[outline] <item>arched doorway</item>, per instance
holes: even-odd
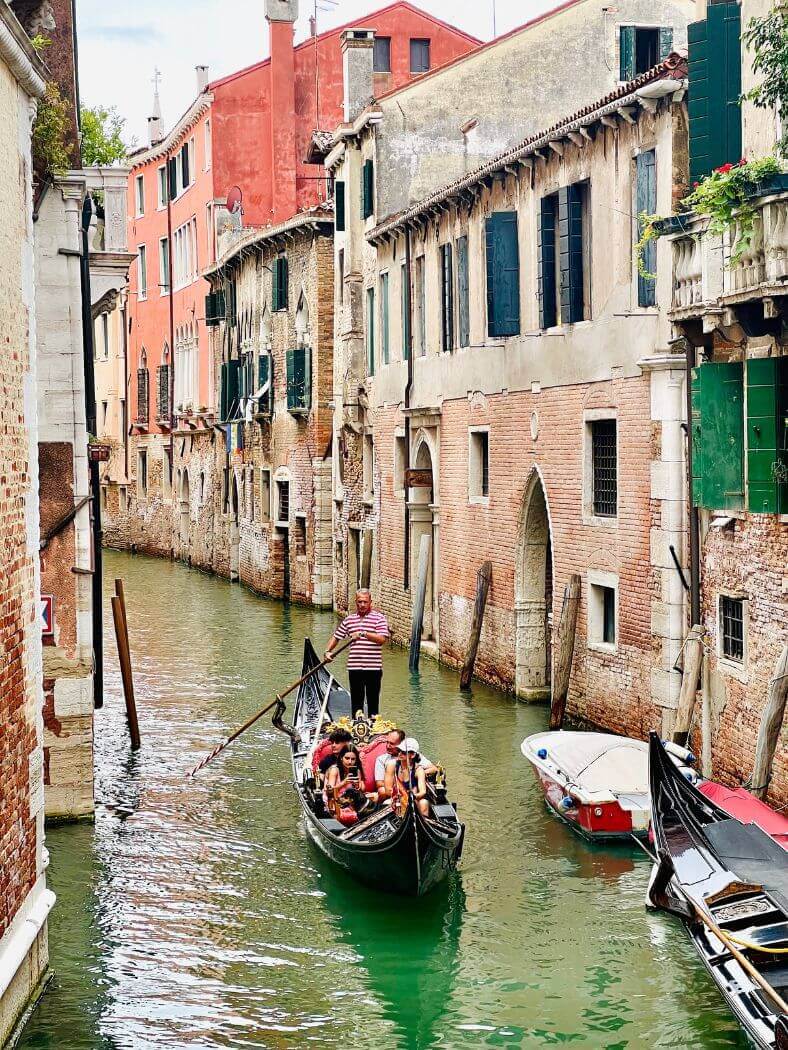
[[[188,470],[184,470],[181,479],[179,493],[179,527],[180,541],[182,549],[182,557],[188,553],[189,539],[190,509],[190,491]]]
[[[430,643],[436,641],[438,618],[436,604],[436,577],[438,534],[434,508],[435,496],[435,474],[432,451],[426,439],[420,438],[417,442],[412,468],[430,475],[431,484],[415,486],[410,489],[409,514],[410,523],[411,593],[415,592],[418,583],[420,551],[423,537],[429,537],[430,548],[425,594],[422,640]]]
[[[231,468],[231,508],[232,514],[229,527],[230,571],[230,581],[239,581],[240,543],[239,512],[239,493],[237,475],[235,470]]]
[[[553,582],[552,559],[552,541],[548,507],[543,482],[538,470],[534,469],[527,482],[519,520],[515,591],[516,642],[515,651],[515,686],[517,695],[530,701],[545,701],[550,699],[552,652],[552,598]]]

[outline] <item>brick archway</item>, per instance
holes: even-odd
[[[529,701],[549,701],[551,686],[551,670],[552,559],[553,549],[549,510],[543,481],[538,469],[534,467],[526,484],[519,520],[515,589],[516,640],[515,645],[515,686],[517,695]]]

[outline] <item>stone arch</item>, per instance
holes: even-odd
[[[515,652],[515,684],[517,694],[525,699],[537,701],[549,699],[551,690],[552,638],[553,545],[549,509],[544,482],[539,467],[534,467],[526,482],[519,516],[515,578],[515,609],[516,629]]]

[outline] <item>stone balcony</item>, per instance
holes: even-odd
[[[100,204],[101,212],[94,211],[89,238],[91,285],[91,296],[94,317],[113,308],[119,293],[127,283],[129,267],[136,255],[128,251],[127,222],[127,191],[130,169],[126,167],[92,167],[73,173],[84,179],[88,190]]]
[[[744,303],[762,302],[764,318],[776,316],[775,299],[788,295],[788,176],[776,176],[750,201],[755,210],[754,226],[749,245],[735,262],[731,261],[732,246],[739,240],[740,224],[723,235],[710,232],[708,218],[691,214],[673,217],[665,224],[664,233],[673,243],[673,294],[670,315],[674,321],[702,318],[704,330],[710,331],[719,323],[724,311]]]

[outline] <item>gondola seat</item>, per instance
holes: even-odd
[[[315,750],[312,761],[312,766],[313,772],[317,772],[321,761],[330,753],[332,745],[329,739],[327,738],[320,742]]]
[[[387,741],[385,735],[375,739],[370,743],[360,749],[361,760],[365,783],[365,790],[372,793],[376,788],[376,783],[374,774],[375,764],[378,757],[386,751],[386,747]]]

